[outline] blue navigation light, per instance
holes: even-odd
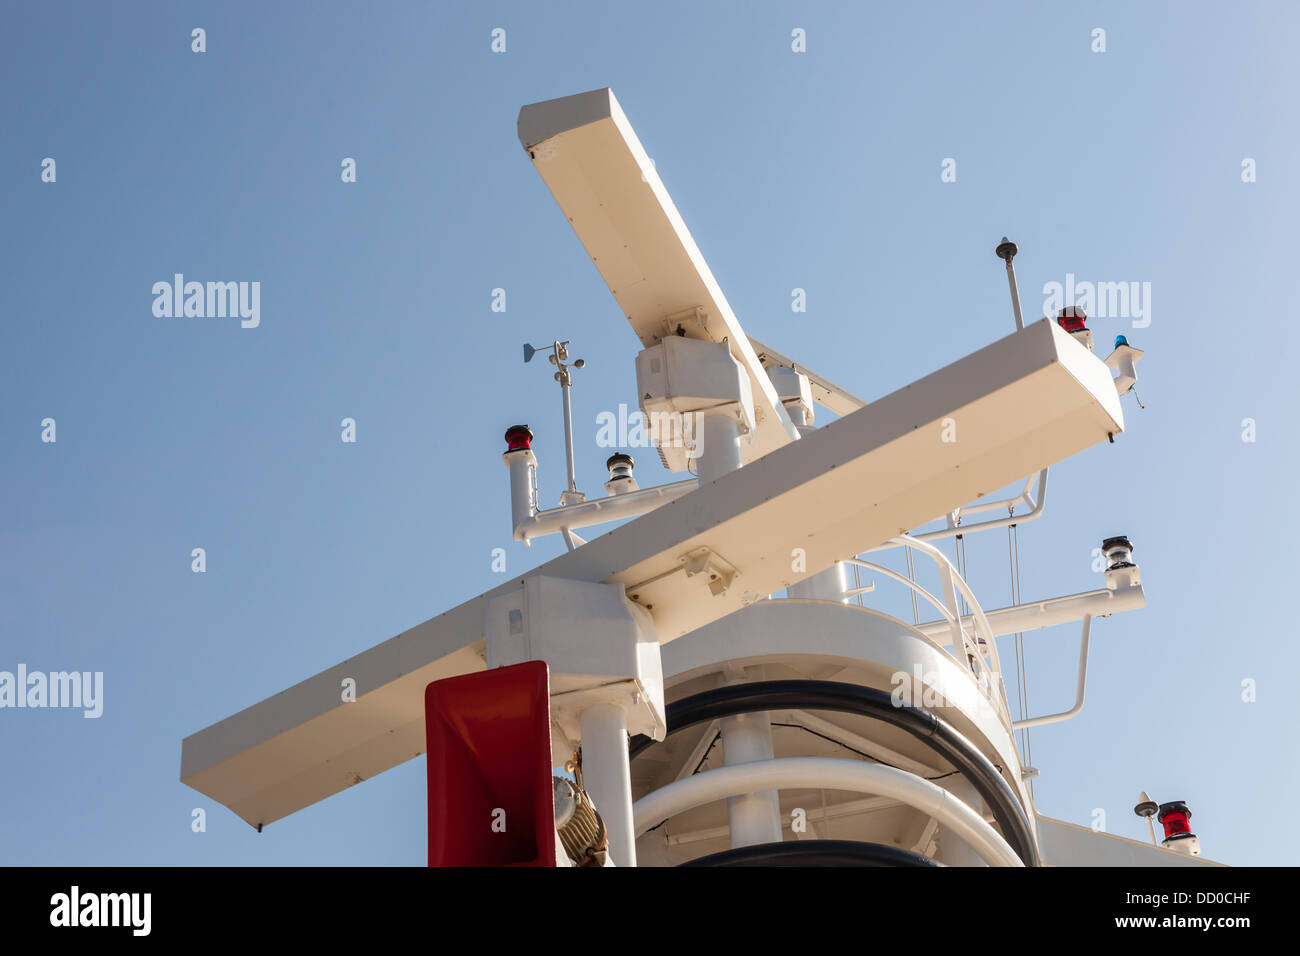
[[[1123,345],[1127,346],[1128,344],[1127,340],[1125,336],[1121,334],[1116,336],[1114,342],[1114,347],[1117,348]]]

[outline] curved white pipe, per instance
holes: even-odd
[[[939,565],[941,569],[950,572],[955,587],[961,591],[971,609],[976,628],[977,636],[982,636],[991,641],[994,636],[988,621],[972,590],[945,554],[934,546],[922,541],[912,540],[907,536],[891,538],[891,542],[910,547],[927,555]],[[951,609],[955,615],[956,609]]]
[[[914,581],[887,567],[855,558],[849,559],[843,563],[860,567],[880,573],[905,585],[913,590],[938,610],[949,623],[956,623],[956,617],[938,598]]]
[[[1091,615],[1084,615],[1080,651],[1075,704],[1071,709],[1058,713],[1012,722],[1012,730],[1018,730],[1068,720],[1081,712],[1084,704],[1090,636]]]
[[[912,541],[931,541],[954,536],[958,534],[969,534],[979,531],[1004,527],[1014,524],[1022,524],[1040,517],[1044,511],[1048,469],[1044,468],[1038,474],[1038,490],[1029,512],[962,526],[955,525],[943,529],[906,536]],[[1031,503],[1025,492],[1015,498],[957,509],[961,514],[965,515],[1008,506],[1013,506],[1022,502]],[[898,547],[892,540],[862,553],[871,553]],[[1032,475],[1027,478],[1027,483],[1036,477]]]
[[[633,806],[634,831],[637,837],[667,818],[702,805],[736,795],[769,789],[831,789],[893,798],[929,815],[975,850],[990,866],[1024,866],[1017,854],[976,811],[935,784],[913,774],[890,767],[859,761],[834,758],[798,757],[769,760],[728,766],[687,777],[641,797]]]
[[[533,510],[516,511],[514,539],[527,541],[545,535],[613,521],[643,515],[694,490],[698,485],[698,479],[693,478],[682,481],[551,509]]]

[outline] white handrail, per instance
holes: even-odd
[[[1084,615],[1080,651],[1075,705],[1069,710],[1043,716],[1012,722],[1012,730],[1018,730],[1068,720],[1080,712],[1084,703],[1087,667],[1090,639],[1090,628],[1092,615]]]
[[[929,543],[906,535],[890,539],[889,545],[912,548],[931,558],[939,568],[947,601],[941,601],[915,581],[885,567],[855,557],[845,562],[876,571],[902,583],[921,596],[940,611],[951,630],[953,645],[952,658],[975,676],[995,710],[1006,724],[1011,723],[995,638],[987,617],[969,585],[944,553]],[[956,601],[958,591],[964,597],[971,610],[970,619],[974,632],[973,640],[966,635],[964,620]]]
[[[637,837],[672,816],[729,797],[775,789],[833,789],[892,798],[926,813],[971,847],[985,862],[995,866],[1024,866],[1017,854],[981,815],[957,797],[929,781],[908,772],[878,764],[837,758],[802,757],[771,759],[732,765],[692,775],[647,794],[633,805],[633,828]]]
[[[1021,515],[1012,514],[1007,517],[985,521],[963,526],[954,523],[943,529],[907,536],[911,541],[928,541],[1023,523],[1036,519],[1044,513],[1047,485],[1048,469],[1044,468],[1037,475],[1039,488],[1032,503],[1025,491],[1013,498],[960,508],[954,514],[970,514],[1002,507],[1013,507],[1021,501],[1031,505],[1030,511]],[[892,540],[863,553],[872,553],[893,548],[897,546]],[[1035,476],[1031,474],[1026,480],[1026,488]]]
[[[924,588],[915,582],[884,566],[854,558],[846,560],[844,563],[869,569],[883,574],[906,585],[928,601],[939,611],[950,624],[955,623],[954,615],[945,604]]]

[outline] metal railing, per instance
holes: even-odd
[[[1019,494],[1013,497],[980,503],[976,502],[958,508],[946,516],[947,524],[945,528],[903,536],[910,543],[921,541],[931,541],[1029,522],[1041,516],[1045,510],[1048,470],[1045,468],[1027,477]],[[1003,509],[1008,511],[1007,517],[987,520],[965,525],[961,525],[961,519],[968,515]],[[897,547],[899,539],[895,538],[865,553],[873,553]],[[1030,511],[1016,515],[1015,508],[1022,504],[1027,505]],[[1029,490],[1037,481],[1037,490],[1032,498]]]
[[[982,608],[968,584],[944,553],[929,543],[906,535],[891,538],[889,545],[914,550],[930,558],[938,567],[944,597],[942,601],[914,580],[884,566],[856,558],[848,559],[846,563],[882,574],[905,585],[914,593],[935,607],[948,623],[952,644],[952,651],[925,633],[925,639],[948,655],[973,676],[981,692],[1005,725],[1010,728],[1012,720],[1009,710],[994,634]],[[969,614],[963,615],[958,602],[959,593],[969,607]]]

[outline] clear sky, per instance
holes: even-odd
[[[512,575],[557,555],[560,542],[510,543],[503,428],[524,420],[536,430],[544,505],[554,505],[564,479],[558,391],[544,366],[521,364],[520,344],[566,337],[589,363],[574,388],[580,486],[598,494],[608,450],[595,448],[595,415],[634,402],[635,336],[515,138],[521,104],[611,86],[746,330],[872,400],[1013,331],[998,239],[1013,237],[1026,319],[1042,316],[1047,282],[1138,282],[1146,316],[1093,319],[1101,355],[1118,332],[1147,352],[1125,434],[1053,469],[1046,517],[1021,529],[1022,595],[1039,599],[1101,586],[1091,553],[1108,534],[1133,537],[1149,607],[1095,624],[1087,706],[1076,720],[1033,733],[1039,811],[1087,826],[1101,808],[1111,833],[1146,838],[1131,808],[1143,788],[1159,801],[1187,800],[1206,856],[1235,864],[1292,863],[1298,838],[1272,820],[1300,783],[1295,764],[1299,641],[1287,601],[1299,591],[1300,520],[1291,508],[1297,449],[1295,275],[1298,9],[1288,3],[988,4],[138,3],[0,5],[0,652],[0,669],[103,671],[103,716],[68,710],[0,709],[0,862],[14,864],[423,864],[426,860],[424,759],[409,762],[256,833],[232,813],[178,782],[182,738],[499,583],[490,550],[503,546]],[[260,282],[260,320],[155,317],[153,286],[179,272],[191,280]],[[1063,710],[1072,703],[1077,625],[1027,636],[1032,711]],[[1008,601],[1006,536],[993,531],[968,541],[972,583],[987,608]],[[673,479],[643,450],[637,474],[643,486]],[[878,606],[911,617],[902,593],[881,580]],[[342,419],[356,420],[356,443],[341,441]],[[357,182],[341,182],[343,159],[356,160]],[[192,572],[192,549],[206,549],[206,572]],[[191,831],[193,809],[206,810],[207,832]],[[206,52],[191,51],[193,28],[206,30]],[[791,311],[793,289],[805,289],[807,312]],[[491,311],[494,288],[506,289],[506,312]]]

